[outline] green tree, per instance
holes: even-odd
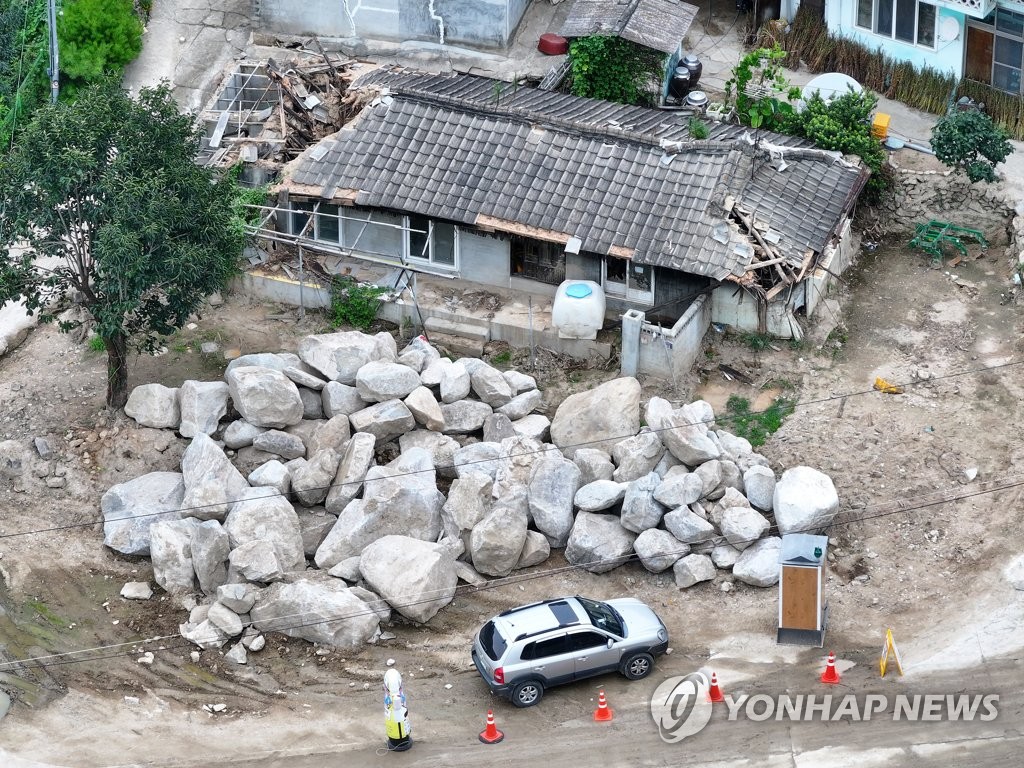
[[[1007,133],[993,122],[986,114],[976,111],[954,111],[939,120],[933,129],[931,140],[932,148],[939,160],[955,170],[966,173],[971,182],[985,181],[992,182],[998,180],[994,168],[1013,152]]]
[[[46,71],[48,60],[46,33],[46,0],[0,0],[0,152],[9,149],[15,126],[28,118],[37,105],[45,102],[49,91],[49,83]]]
[[[792,87],[783,74],[782,64],[787,54],[776,45],[771,48],[763,48],[752,51],[741,58],[724,87],[726,102],[731,102],[734,97],[737,115],[740,122],[756,129],[761,128],[771,129],[776,128],[793,114],[793,107],[789,102],[799,96],[799,89]]]
[[[120,74],[125,66],[138,55],[142,47],[142,24],[136,14],[131,0],[74,0],[65,4],[57,23],[60,48],[60,67],[69,79],[77,83],[95,81],[107,73]]]
[[[19,298],[44,321],[55,320],[61,297],[72,296],[88,311],[108,353],[107,405],[121,408],[127,399],[128,347],[152,352],[164,337],[183,325],[205,296],[222,288],[235,269],[243,242],[232,215],[233,181],[214,179],[209,171],[194,164],[201,135],[192,115],[180,112],[166,84],[141,91],[136,101],[109,79],[82,89],[74,103],[42,106],[19,134],[15,148],[0,164],[0,303]],[[61,330],[70,330],[76,324],[63,321]],[[15,244],[26,246],[16,253]]]
[[[665,73],[665,56],[657,51],[618,37],[606,36],[590,36],[574,40],[570,46],[570,54],[572,81],[572,93],[577,96],[630,104],[652,104],[654,99],[653,86],[661,82]]]

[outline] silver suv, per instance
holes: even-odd
[[[546,600],[505,611],[484,624],[476,636],[472,651],[475,666],[492,691],[508,698],[519,708],[538,704],[547,688],[611,671],[618,671],[630,680],[646,678],[653,667],[654,657],[665,652],[668,644],[667,628],[655,612],[640,600],[623,598],[602,602],[576,596]]]

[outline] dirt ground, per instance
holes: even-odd
[[[19,481],[0,483],[0,656],[10,659],[62,654],[17,671],[0,665],[0,686],[14,701],[0,728],[3,765],[201,765],[236,754],[241,743],[251,757],[356,749],[353,765],[375,762],[373,747],[382,739],[379,680],[390,658],[406,677],[420,738],[442,741],[479,720],[491,701],[468,661],[469,639],[481,621],[505,607],[559,593],[642,596],[659,610],[673,634],[673,654],[659,663],[659,672],[685,673],[711,660],[733,680],[759,680],[776,661],[817,658],[818,652],[774,646],[777,592],[739,585],[724,594],[719,581],[679,592],[669,575],[651,575],[634,563],[600,576],[569,569],[558,555],[497,589],[462,589],[457,599],[424,628],[395,622],[394,639],[346,653],[274,636],[243,668],[225,663],[218,651],[204,651],[196,664],[189,656],[195,648],[174,635],[185,614],[160,593],[148,602],[128,602],[117,596],[124,582],[153,578],[148,561],[120,557],[103,548],[98,499],[107,487],[153,470],[176,469],[185,441],[166,431],[145,429],[103,407],[104,358],[46,326],[0,362],[0,434],[5,439],[47,438],[57,457],[36,463]],[[1022,378],[1016,364],[1022,350],[1019,308],[1002,302],[1006,268],[1001,248],[948,270],[892,241],[863,257],[838,291],[844,310],[823,344],[771,342],[711,330],[699,369],[675,390],[659,380],[644,381],[645,392],[684,401],[705,397],[719,410],[732,393],[763,407],[779,394],[801,403],[761,449],[777,470],[806,463],[833,476],[842,508],[832,532],[834,561],[828,579],[829,643],[851,662],[869,668],[888,626],[902,642],[909,673],[940,667],[943,651],[973,635],[982,657],[1020,647],[1015,620],[994,630],[987,623],[1012,594],[997,576],[1006,558],[1019,552]],[[299,337],[327,329],[315,314],[298,324],[293,309],[229,298],[170,340],[163,355],[136,360],[131,384],[218,378],[224,356],[197,351],[203,341],[246,352],[294,350]],[[592,706],[593,688],[580,684],[581,695],[553,694],[538,711],[500,710],[522,730],[579,718]],[[538,374],[552,409],[560,399],[616,372],[567,367],[564,360],[542,358]],[[906,394],[890,395],[871,390],[876,376],[904,385]],[[647,699],[620,686],[610,689],[637,706]],[[156,652],[152,666],[137,662],[143,649]],[[753,383],[723,376],[721,363]],[[509,364],[523,369],[524,352],[515,351]],[[219,714],[202,707],[225,703]]]

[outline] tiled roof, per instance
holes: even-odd
[[[583,37],[593,35],[618,36],[647,47],[667,53],[675,52],[688,31],[698,11],[698,7],[679,0],[575,0],[559,33],[566,37]]]
[[[331,199],[340,190],[354,190],[357,205],[401,210],[470,225],[483,223],[511,230],[510,224],[580,238],[584,252],[628,254],[637,262],[658,265],[719,279],[742,274],[750,259],[749,251],[738,252],[735,240],[723,243],[713,237],[714,228],[725,220],[722,204],[728,194],[781,234],[784,254],[801,258],[806,249],[821,251],[847,204],[863,183],[860,170],[816,150],[786,149],[787,169],[781,173],[746,140],[734,138],[727,141],[686,142],[667,152],[658,141],[678,134],[662,130],[654,118],[676,120],[671,113],[633,108],[637,129],[590,127],[595,119],[575,97],[560,96],[554,118],[506,102],[486,107],[480,99],[483,83],[467,80],[445,84],[463,92],[458,96],[395,92],[366,108],[354,122],[302,155],[286,169],[287,182]],[[566,118],[578,111],[579,119]]]

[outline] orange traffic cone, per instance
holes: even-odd
[[[834,652],[830,652],[828,658],[826,667],[820,678],[820,682],[828,684],[836,684],[840,683],[841,679],[835,665],[835,656]]]
[[[716,675],[713,671],[711,674],[710,686],[708,696],[708,701],[715,703],[723,702],[725,701],[723,693],[719,686]]]
[[[603,688],[599,693],[598,706],[594,714],[594,720],[598,722],[610,722],[613,718],[613,712],[608,706]]]
[[[484,731],[480,733],[479,738],[481,742],[488,744],[494,744],[502,741],[504,737],[503,732],[499,731],[496,726],[492,710],[488,710],[487,715],[486,727]]]

